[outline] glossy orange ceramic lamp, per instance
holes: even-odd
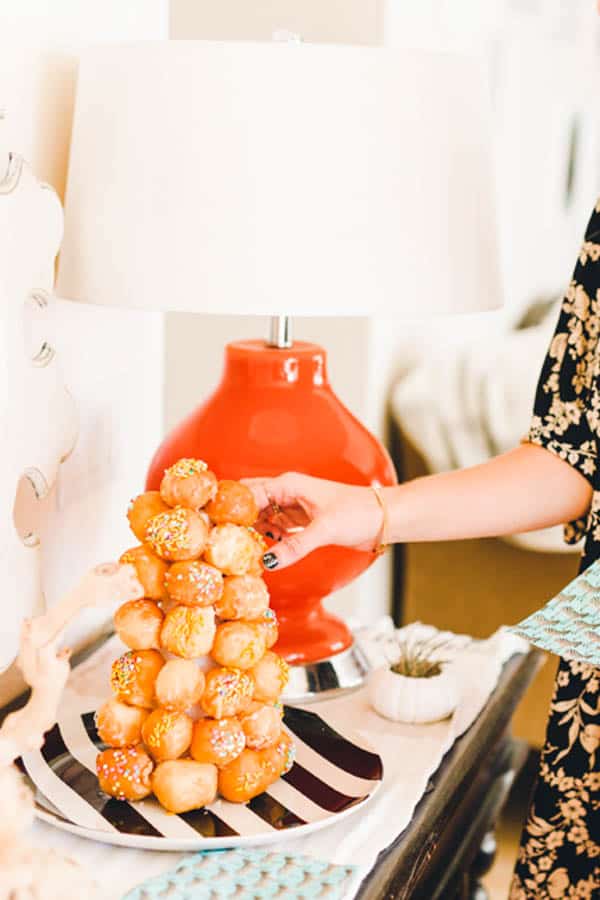
[[[286,315],[410,317],[496,307],[499,298],[485,80],[475,61],[446,53],[290,43],[174,41],[98,47],[84,52],[80,61],[58,288],[63,296],[101,304],[210,314],[274,316],[271,340],[229,344],[220,387],[159,447],[147,483],[156,487],[165,467],[181,456],[200,456],[222,477],[270,475],[292,469],[356,484],[393,483],[395,474],[383,446],[342,406],[329,385],[323,348],[289,340]],[[281,625],[280,652],[294,663],[296,696],[359,684],[365,672],[346,625],[323,610],[321,598],[359,575],[372,561],[371,555],[327,546],[290,569],[267,575]],[[355,359],[365,379],[376,367],[373,348],[365,334],[367,360]],[[344,353],[344,322],[340,317],[338,352]]]
[[[165,469],[182,456],[201,456],[220,478],[272,475],[287,471],[299,471],[325,478],[355,484],[394,484],[395,472],[386,450],[339,401],[328,381],[325,350],[316,345],[297,341],[289,348],[276,348],[259,341],[231,343],[226,347],[223,379],[213,395],[168,436],[153,459],[148,478],[148,489],[158,488]],[[321,600],[359,575],[373,562],[373,554],[332,546],[315,551],[294,567],[265,575],[280,624],[280,639],[276,650],[294,665],[326,660],[352,646],[352,635],[342,620],[324,611]]]

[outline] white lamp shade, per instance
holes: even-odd
[[[65,232],[57,288],[62,296],[101,304],[225,314],[361,315],[410,316],[496,308],[500,301],[487,93],[481,69],[473,60],[450,54],[305,44],[175,41],[99,47],[82,54],[67,191]]]

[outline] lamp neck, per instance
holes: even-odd
[[[225,362],[221,388],[225,386],[235,391],[246,392],[256,386],[279,389],[286,385],[294,384],[307,387],[329,389],[325,350],[318,345],[297,340],[287,351],[283,348],[267,346],[264,341],[255,341],[239,341],[228,344],[225,349]]]
[[[266,345],[279,349],[287,349],[291,348],[293,344],[291,318],[285,315],[283,316],[272,316],[270,320],[270,325],[269,338]]]

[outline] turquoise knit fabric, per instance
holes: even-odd
[[[566,660],[586,663],[600,668],[600,560],[597,560],[543,607],[515,626],[510,629],[540,648],[560,656]]]
[[[311,900],[317,898],[340,900],[355,867],[334,865],[307,857],[250,848],[204,852],[188,856],[171,872],[145,882],[126,895],[122,900],[221,900],[228,897],[237,900],[266,900],[271,897],[280,900]]]

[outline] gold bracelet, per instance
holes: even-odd
[[[370,487],[375,496],[380,507],[383,515],[381,527],[378,533],[378,539],[372,552],[378,557],[384,554],[388,547],[388,542],[387,538],[388,530],[388,512],[387,505],[384,498],[382,487],[377,484],[371,484]]]

